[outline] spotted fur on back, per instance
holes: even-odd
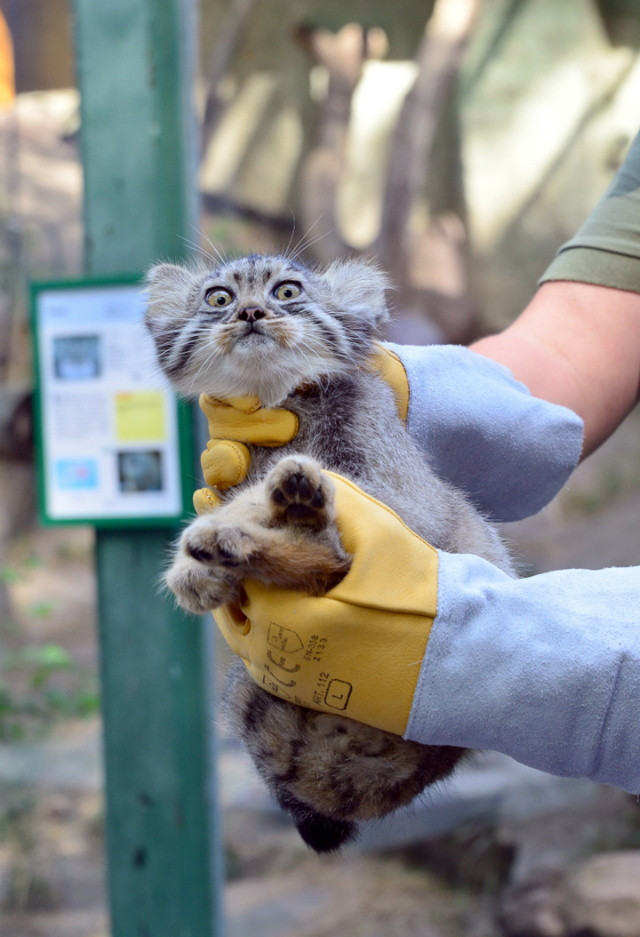
[[[298,414],[300,431],[292,442],[278,448],[251,447],[251,467],[248,480],[227,494],[227,512],[250,519],[262,481],[280,460],[295,454],[312,457],[323,467],[343,474],[396,511],[410,527],[435,546],[450,552],[475,552],[511,574],[510,560],[500,538],[461,494],[437,478],[400,423],[391,389],[367,366],[375,333],[387,320],[386,277],[377,268],[359,261],[345,261],[318,272],[282,256],[250,256],[208,267],[156,266],[149,273],[148,326],[155,340],[159,363],[178,390],[187,396],[204,392],[223,398],[256,393],[265,406],[282,406]],[[224,696],[228,713],[260,773],[283,809],[291,815],[303,838],[318,852],[335,849],[354,835],[358,821],[384,815],[408,802],[429,784],[450,774],[463,753],[459,748],[421,745],[338,716],[322,714],[281,701],[257,686],[238,661],[233,667]],[[184,552],[175,562],[191,576],[207,578],[197,560]],[[279,585],[278,573],[259,569],[256,576]],[[198,531],[211,522],[201,518],[190,525]]]

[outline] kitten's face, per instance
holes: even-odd
[[[149,301],[146,322],[156,342],[159,361],[173,384],[187,397],[204,392],[220,398],[256,394],[266,406],[275,406],[299,385],[355,367],[369,354],[373,332],[387,317],[384,295],[387,284],[384,275],[371,266],[356,261],[335,264],[320,274],[284,257],[254,256],[233,260],[214,269],[193,269],[166,264],[152,268],[148,275]]]

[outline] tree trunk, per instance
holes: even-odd
[[[324,30],[300,31],[299,38],[311,52],[318,63],[325,67],[328,77],[327,93],[320,109],[316,142],[306,159],[300,175],[302,221],[305,234],[314,247],[314,254],[323,262],[330,262],[350,250],[338,231],[336,220],[336,209],[338,190],[344,169],[346,144],[351,112],[351,100],[362,73],[363,64],[367,59],[380,57],[386,49],[386,38],[380,30],[366,30],[351,22],[335,34]]]
[[[222,80],[226,75],[248,19],[256,4],[256,0],[236,0],[223,27],[207,64],[205,72],[207,89],[202,121],[201,141],[202,153],[206,151],[207,145],[218,124],[223,108],[223,103],[220,98],[219,87]]]
[[[383,203],[381,228],[377,250],[382,263],[397,283],[407,282],[411,227],[411,214],[429,168],[439,118],[457,75],[465,46],[472,29],[482,0],[437,0],[417,55],[419,70],[415,83],[405,99],[392,140],[386,188]]]
[[[32,525],[35,511],[34,484],[32,420],[31,411],[31,392],[23,387],[0,386],[0,571],[6,566],[9,542],[12,538]],[[8,587],[0,574],[0,623],[12,620],[13,613]]]

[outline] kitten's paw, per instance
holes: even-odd
[[[231,599],[235,592],[235,583],[227,580],[199,562],[186,556],[178,556],[164,577],[167,588],[173,593],[178,605],[187,611],[197,614],[201,614],[218,607]]]
[[[198,613],[212,609],[234,598],[241,579],[245,576],[258,549],[256,542],[251,533],[228,519],[226,523],[221,523],[219,514],[200,517],[185,529],[180,539],[176,557],[165,577],[165,583],[173,593],[179,605],[187,610]]]
[[[205,565],[229,570],[238,570],[247,566],[255,553],[256,547],[254,539],[249,532],[236,525],[219,526],[209,523],[200,525],[197,520],[185,530],[180,543],[181,550],[191,558]],[[210,519],[204,517],[203,521]]]
[[[324,475],[316,462],[301,456],[284,457],[271,471],[266,478],[266,483],[272,522],[279,525],[288,524],[317,529],[324,528],[335,519],[333,485],[330,479]]]

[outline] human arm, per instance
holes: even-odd
[[[417,686],[406,736],[418,742],[457,745],[501,751],[528,765],[563,776],[586,777],[636,793],[640,793],[640,643],[638,639],[640,596],[640,569],[636,567],[601,570],[561,570],[518,580],[511,579],[477,557],[440,554],[438,609]]]
[[[568,408],[578,414],[584,421],[584,442],[582,458],[590,454],[607,438],[638,402],[640,391],[640,293],[577,282],[551,281],[542,285],[533,300],[519,318],[502,333],[482,339],[471,346],[475,352],[509,368],[513,375],[527,386],[534,396]]]
[[[415,346],[381,345],[370,363],[394,389],[400,417],[438,476],[465,492],[473,503],[489,520],[501,522],[518,520],[540,511],[560,490],[579,461],[582,443],[582,420],[570,410],[536,397],[502,365],[460,346]],[[219,501],[215,491],[232,487],[244,478],[251,458],[246,444],[277,446],[296,438],[297,422],[293,413],[285,410],[263,410],[256,397],[224,402],[202,395],[199,402],[207,417],[211,438],[201,459],[207,487],[196,492],[193,500],[199,513],[214,507]]]
[[[608,190],[574,238],[564,245],[542,278],[541,287],[521,316],[503,332],[480,340],[472,346],[474,351],[504,365],[538,397],[570,408],[581,416],[585,424],[584,457],[598,447],[638,402],[640,382],[640,134],[634,141],[622,166]]]
[[[424,612],[424,627],[430,629],[425,655],[390,673],[386,653],[377,662],[378,671],[415,691],[407,724],[399,731],[420,742],[491,748],[508,753],[528,764],[564,775],[585,776],[639,792],[640,747],[637,712],[640,684],[636,617],[640,596],[640,569],[546,573],[526,580],[512,580],[476,557],[439,554],[438,597],[435,622]],[[508,365],[538,394],[580,410],[589,422],[588,448],[592,448],[628,410],[637,394],[637,368],[631,344],[636,338],[634,288],[620,291],[632,294],[628,314],[614,312],[615,327],[604,329],[598,320],[582,334],[581,304],[588,315],[595,315],[591,291],[584,282],[566,286],[570,271],[565,269],[559,283],[543,287],[522,321],[536,324],[530,329],[517,326],[507,340],[488,340],[478,358],[491,357]],[[250,595],[246,611],[254,628],[273,621],[285,597],[263,589],[261,595]],[[319,621],[315,601],[294,597],[297,620]],[[582,353],[562,356],[553,339],[558,333],[567,341],[575,339]],[[398,613],[388,609],[380,631],[393,636]],[[553,310],[568,315],[568,334],[554,328]],[[610,334],[615,338],[604,357],[610,370],[600,370],[598,357]],[[370,591],[365,586],[363,594],[350,597],[354,606],[367,601]],[[409,555],[411,545],[393,550],[393,557]],[[345,603],[345,629],[350,621],[349,603]],[[631,380],[618,372],[630,369]],[[375,642],[366,639],[367,654]],[[583,379],[571,373],[583,369]],[[421,669],[416,683],[415,666]]]
[[[224,636],[259,685],[278,696],[311,708],[349,717],[421,743],[501,751],[533,767],[561,775],[589,778],[640,793],[640,721],[636,717],[640,696],[640,645],[637,639],[640,602],[640,568],[593,571],[575,570],[552,572],[517,581],[478,557],[436,551],[410,531],[389,509],[344,480],[334,476],[340,536],[356,560],[343,580],[320,599],[246,580],[241,613],[215,612]]]
[[[536,512],[558,492],[579,460],[578,417],[584,421],[583,458],[600,445],[637,403],[640,385],[640,134],[611,186],[575,237],[565,244],[542,278],[542,285],[524,312],[502,333],[481,339],[470,347],[475,355],[451,346],[420,348],[392,346],[407,371],[411,391],[407,428],[431,460],[437,473],[469,494],[476,505],[494,520],[514,520]],[[493,371],[476,360],[491,359]],[[544,408],[543,401],[566,409]]]

